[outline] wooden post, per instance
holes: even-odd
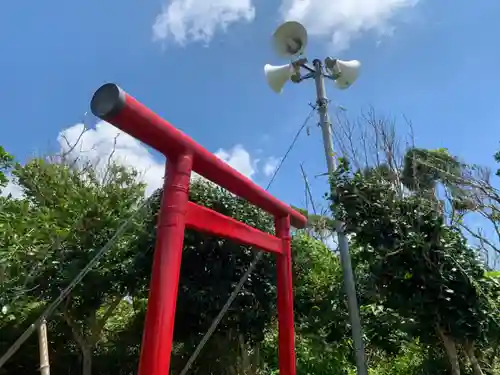
[[[39,344],[40,367],[40,371],[41,375],[50,375],[49,353],[48,350],[47,327],[46,322],[47,321],[43,320],[38,330]]]

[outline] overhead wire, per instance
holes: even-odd
[[[255,256],[245,273],[243,274],[238,283],[222,308],[197,346],[179,375],[186,375],[189,370],[208,341],[217,328],[219,324],[251,274],[263,256],[264,252],[260,250]],[[291,152],[295,146],[298,139],[312,117],[316,108],[313,107],[299,128],[291,143],[273,174],[265,190],[269,190],[275,180],[278,173]]]

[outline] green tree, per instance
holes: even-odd
[[[34,255],[31,265],[40,263],[35,275],[28,280],[26,287],[31,291],[29,297],[48,302],[54,300],[76,275],[113,236],[121,224],[134,212],[144,195],[144,186],[137,182],[137,173],[110,163],[103,178],[91,166],[79,167],[62,163],[50,163],[42,159],[35,159],[22,166],[18,166],[13,172],[25,193],[25,198],[20,204],[31,216],[32,220],[22,221],[23,227],[13,230],[14,236],[19,236],[19,229],[26,233],[19,250],[27,256]],[[135,287],[144,280],[137,280],[133,271],[135,258],[129,247],[130,239],[136,236],[142,225],[141,217],[137,217],[130,229],[103,258],[98,266],[91,270],[84,282],[76,286],[60,307],[57,316],[67,324],[81,353],[83,375],[90,375],[92,367],[92,354],[97,343],[100,339],[105,324],[124,297],[133,292]],[[8,251],[13,252],[18,243],[11,241]]]
[[[9,171],[13,164],[14,159],[12,155],[10,155],[1,145],[0,147],[0,191],[1,193],[1,188],[5,187],[8,182],[8,178],[6,174]]]
[[[335,183],[338,187],[338,193],[332,197],[332,206],[339,218],[346,222],[348,232],[353,235],[353,243],[362,250],[360,257],[368,266],[370,276],[368,288],[373,296],[381,301],[384,307],[396,310],[404,319],[414,319],[418,324],[415,334],[424,342],[440,339],[446,349],[454,374],[460,373],[456,345],[462,345],[473,366],[477,361],[474,350],[474,344],[485,339],[485,334],[488,330],[492,308],[490,300],[499,294],[499,288],[485,276],[486,269],[460,231],[445,224],[443,214],[435,208],[434,200],[421,194],[401,196],[389,181],[377,174],[367,175],[363,173],[350,171],[348,163],[344,162],[333,177]],[[481,369],[475,365],[476,374]]]

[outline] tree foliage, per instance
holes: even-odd
[[[395,311],[409,323],[406,327],[424,342],[433,342],[439,337],[450,350],[448,343],[468,344],[487,340],[491,318],[495,314],[496,306],[490,302],[497,299],[500,294],[499,284],[486,276],[487,268],[468,245],[465,236],[456,228],[447,226],[441,211],[433,204],[434,200],[419,193],[402,196],[390,181],[380,174],[351,171],[346,160],[333,177],[333,182],[337,187],[337,192],[332,198],[332,204],[338,218],[346,223],[346,230],[353,235],[353,244],[360,248],[359,259],[368,265],[368,276],[363,282],[368,283],[367,294],[375,301],[380,301],[384,307]],[[424,189],[434,187],[430,180],[436,180],[438,176],[423,170],[424,178],[418,178],[427,182]]]

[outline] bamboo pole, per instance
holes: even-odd
[[[40,371],[41,375],[50,375],[49,353],[48,350],[47,327],[46,322],[47,321],[43,320],[38,330],[39,345],[40,367]]]

